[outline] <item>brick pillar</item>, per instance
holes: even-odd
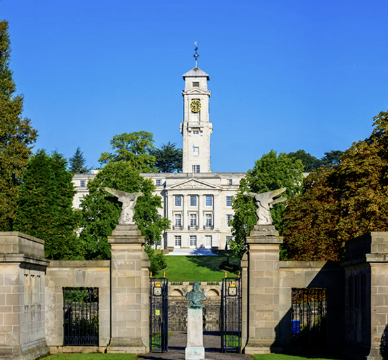
[[[275,329],[278,324],[279,316],[279,247],[283,240],[279,236],[274,226],[270,225],[256,225],[247,239],[247,243],[249,247],[248,290],[248,342],[245,348],[245,354],[263,354],[273,352],[277,346],[275,340]]]
[[[111,246],[111,304],[112,308],[111,315],[111,340],[107,352],[110,353],[131,353],[144,354],[149,351],[149,268],[150,263],[147,255],[144,251],[142,247],[145,241],[136,225],[118,225],[109,238]]]
[[[0,232],[0,331],[0,359],[34,359],[46,355],[49,351],[45,337],[45,274],[49,261],[44,258],[44,241],[18,232]]]

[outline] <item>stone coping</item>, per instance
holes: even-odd
[[[110,260],[51,260],[50,263],[49,268],[96,268],[101,267],[106,268],[110,268]]]
[[[46,267],[49,265],[50,261],[51,260],[38,258],[32,258],[19,253],[13,254],[5,253],[7,254],[0,254],[0,262],[13,263],[26,263],[43,266]]]
[[[302,268],[320,269],[324,267],[336,269],[341,267],[341,263],[340,262],[328,261],[279,261],[279,269],[284,268],[284,269],[291,268]]]
[[[30,240],[31,241],[44,245],[45,241],[38,238],[20,232],[16,232],[12,231],[13,232],[0,232],[0,239],[2,235],[3,236],[15,236]]]

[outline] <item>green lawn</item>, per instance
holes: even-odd
[[[60,354],[50,355],[42,359],[47,360],[132,360],[136,359],[137,355],[133,354],[114,354],[92,353],[83,354],[79,353],[75,353],[73,354]]]
[[[227,256],[166,256],[167,264],[168,268],[165,270],[166,274],[166,278],[170,281],[220,281],[224,276],[224,272],[219,269],[220,264],[227,259]],[[229,257],[232,264],[239,264],[239,259],[233,257]],[[153,275],[154,277],[163,277],[163,271]],[[237,273],[228,273],[228,276],[233,277],[237,277]]]
[[[253,355],[254,360],[304,360],[308,359],[321,360],[326,360],[343,359],[341,358],[333,357],[329,356],[325,357],[318,357],[320,358],[314,357],[305,357],[295,356],[280,354],[267,354],[263,355]]]

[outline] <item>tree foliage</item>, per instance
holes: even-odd
[[[158,170],[159,173],[163,173],[182,172],[182,149],[176,148],[176,144],[168,142],[167,144],[162,144],[160,148],[151,151],[150,154],[154,156],[156,160],[155,162],[155,166]]]
[[[290,158],[294,158],[296,161],[297,159],[301,160],[304,167],[304,171],[306,172],[310,172],[315,169],[319,168],[322,164],[322,163],[319,159],[312,155],[306,152],[305,150],[300,149],[298,150],[299,151],[287,153]]]
[[[152,146],[154,142],[152,133],[141,131],[140,132],[126,133],[115,135],[111,141],[111,147],[114,152],[110,153],[105,152],[101,154],[99,161],[102,164],[106,164],[114,162],[124,161],[130,163],[133,169],[143,172],[155,172],[154,163],[155,165],[155,156],[149,154],[156,149]]]
[[[12,76],[12,72],[9,67],[10,61],[10,41],[8,33],[8,23],[5,21],[0,21],[0,231],[11,231],[16,214],[18,187],[24,170],[31,154],[32,144],[36,141],[37,135],[37,131],[32,128],[30,124],[30,120],[22,117],[23,103],[23,95],[15,95],[16,88]]]
[[[283,233],[289,256],[296,260],[339,260],[343,258],[346,241],[370,231],[388,231],[388,137],[387,133],[388,125],[388,113],[382,111],[374,120],[374,130],[370,137],[365,140],[355,143],[347,150],[342,155],[336,166],[329,168],[322,168],[312,173],[305,179],[303,195],[290,201],[288,208],[284,213],[285,229]]]
[[[77,147],[77,149],[74,155],[69,160],[69,169],[71,173],[76,174],[86,174],[90,173],[91,168],[88,168],[86,164],[86,160],[83,155],[83,153],[80,148],[81,147]]]
[[[14,230],[22,232],[39,238],[45,241],[45,257],[51,259],[75,259],[80,258],[79,253],[79,243],[74,231],[77,226],[77,217],[72,207],[73,198],[76,192],[72,182],[72,174],[67,171],[67,163],[63,156],[55,152],[50,156],[43,150],[39,150],[30,160],[23,175],[23,182],[19,187],[19,196],[17,202],[18,207],[16,219],[14,225]]]
[[[110,247],[108,243],[107,237],[111,235],[118,222],[121,209],[119,205],[106,200],[105,197],[111,197],[112,195],[106,192],[103,188],[108,187],[131,193],[141,191],[145,195],[138,198],[135,208],[135,212],[134,219],[146,241],[148,245],[152,245],[161,238],[163,231],[169,228],[170,222],[167,218],[160,217],[158,213],[158,208],[161,208],[161,197],[152,194],[156,187],[151,180],[142,177],[139,170],[133,168],[132,163],[128,161],[110,162],[100,171],[94,179],[88,182],[89,194],[85,196],[82,202],[81,220],[79,225],[82,229],[80,236],[81,241],[83,245],[83,256],[87,259],[110,259]]]
[[[263,155],[262,158],[256,161],[253,169],[248,170],[246,177],[240,183],[239,189],[233,201],[233,209],[235,214],[231,223],[234,240],[230,246],[234,252],[241,255],[246,249],[246,238],[257,222],[256,209],[253,199],[243,194],[247,191],[258,193],[263,193],[285,187],[288,189],[282,195],[290,199],[300,194],[302,188],[303,174],[303,165],[301,160],[294,160],[284,153],[278,154],[272,150],[267,154]],[[287,203],[281,203],[275,205],[271,210],[271,214],[273,218],[273,224],[281,234],[283,230],[282,215]]]

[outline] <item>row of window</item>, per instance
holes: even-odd
[[[174,197],[174,201],[175,207],[181,207],[182,205],[182,195],[175,195]],[[213,204],[213,196],[211,195],[205,195],[205,206],[212,206]],[[198,196],[196,195],[190,195],[190,206],[195,207],[197,206],[198,200],[197,202]],[[226,196],[226,206],[231,207],[232,205],[232,196]]]
[[[183,225],[182,222],[182,214],[175,214],[174,219],[174,229],[177,230],[182,229]],[[205,214],[205,228],[210,229],[208,228],[213,228],[214,225],[213,220],[213,214]],[[198,219],[197,214],[190,214],[190,228],[194,228],[193,229],[198,227]],[[230,221],[234,219],[232,214],[227,214],[226,216],[226,220],[227,226],[231,226]]]
[[[189,246],[192,247],[197,247],[197,236],[195,235],[190,235],[189,240]],[[204,244],[206,248],[211,248],[213,244],[212,241],[212,236],[210,235],[206,235],[205,238],[205,244]],[[175,243],[175,247],[181,247],[182,245],[182,236],[180,235],[178,235],[174,237]],[[226,242],[228,248],[229,246],[229,245],[233,238],[232,236],[226,236]]]

